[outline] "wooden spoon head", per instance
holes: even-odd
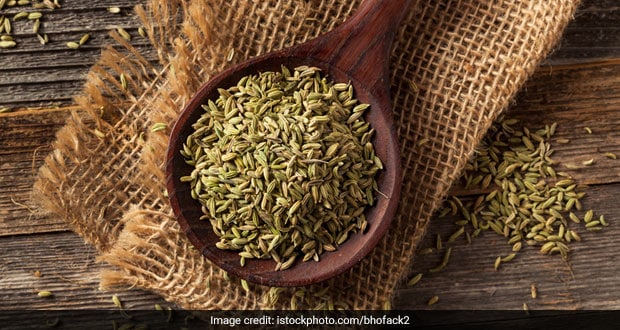
[[[232,275],[251,282],[269,286],[301,286],[316,283],[340,274],[350,268],[366,256],[384,235],[387,230],[396,210],[400,191],[400,161],[398,144],[391,119],[391,104],[386,92],[368,90],[343,72],[323,62],[307,58],[293,57],[286,53],[282,52],[251,60],[240,65],[224,71],[205,84],[190,101],[179,117],[171,133],[166,162],[166,184],[172,208],[181,228],[195,247],[212,262]],[[299,261],[290,269],[275,271],[276,263],[272,260],[247,260],[244,267],[240,266],[237,252],[218,249],[214,244],[220,240],[212,229],[209,221],[199,220],[202,215],[200,204],[190,196],[190,187],[188,183],[180,181],[180,177],[191,173],[192,167],[186,164],[180,152],[186,139],[193,131],[191,125],[196,122],[204,111],[200,106],[210,99],[215,100],[218,96],[217,88],[227,88],[235,85],[244,76],[266,71],[280,71],[283,64],[291,69],[301,65],[315,66],[321,68],[328,78],[336,82],[352,82],[358,99],[371,105],[370,110],[366,114],[366,119],[376,131],[373,141],[376,153],[383,163],[384,169],[380,171],[376,178],[381,195],[376,196],[376,204],[365,211],[368,224],[367,232],[354,234],[335,251],[322,253],[319,262],[311,261],[303,262]]]

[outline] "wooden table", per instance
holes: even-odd
[[[470,244],[456,247],[446,271],[426,277],[414,288],[400,287],[394,309],[425,309],[428,298],[437,294],[441,300],[432,309],[521,309],[524,302],[532,309],[620,309],[620,240],[616,239],[620,233],[620,205],[617,201],[620,193],[620,161],[601,157],[599,150],[620,153],[620,53],[620,9],[615,0],[585,0],[568,28],[559,48],[544,63],[520,94],[509,112],[532,126],[558,121],[558,133],[573,142],[565,146],[558,146],[554,157],[561,163],[593,156],[597,162],[586,171],[572,170],[571,174],[580,182],[590,185],[584,205],[606,215],[611,225],[601,232],[584,234],[582,243],[574,244],[569,260],[541,255],[534,249],[523,249],[517,259],[495,271],[492,266],[496,256],[508,250],[501,238],[487,234]],[[63,7],[50,13],[43,26],[51,41],[41,46],[27,24],[15,24],[15,32],[21,44],[12,50],[0,50],[0,105],[14,110],[0,114],[0,308],[33,309],[49,308],[94,309],[115,309],[110,296],[118,294],[127,309],[152,309],[155,304],[170,305],[157,296],[137,289],[119,292],[102,292],[98,290],[98,273],[106,266],[95,261],[95,252],[61,222],[32,208],[30,193],[37,169],[50,151],[55,132],[61,127],[72,108],[72,96],[79,93],[86,73],[100,53],[100,46],[108,41],[107,31],[121,25],[137,37],[137,22],[130,12],[135,0],[85,2],[63,1]],[[453,227],[448,223],[434,220],[424,245],[432,244],[434,233],[449,234]],[[65,47],[66,41],[77,41],[87,31],[93,37],[78,53]],[[420,257],[413,271],[426,269],[436,263],[437,259]],[[39,299],[36,294],[40,290],[54,291],[55,299]],[[538,299],[530,298],[530,286],[534,282],[538,287]],[[113,5],[122,7],[121,14],[110,13],[105,9]],[[135,38],[132,43],[146,47],[145,39]],[[593,134],[584,134],[585,126],[592,127]]]

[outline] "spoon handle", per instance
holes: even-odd
[[[352,17],[333,30],[315,40],[302,45],[300,52],[304,52],[310,57],[316,58],[330,64],[374,89],[386,89],[389,84],[387,79],[389,70],[389,54],[395,34],[413,0],[366,0],[358,8]]]

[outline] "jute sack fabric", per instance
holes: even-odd
[[[137,7],[136,11],[147,31],[152,45],[152,50],[138,50],[116,35],[117,46],[107,48],[90,72],[83,93],[75,99],[84,110],[73,115],[58,133],[53,152],[46,159],[34,188],[43,208],[63,219],[100,253],[99,260],[111,266],[102,273],[101,287],[137,287],[154,292],[186,309],[299,309],[322,308],[379,309],[389,306],[396,288],[408,273],[418,243],[424,235],[430,218],[492,122],[509,105],[515,94],[556,43],[578,4],[578,0],[497,0],[493,1],[463,0],[418,1],[410,10],[397,35],[390,58],[393,113],[399,137],[403,173],[402,194],[397,214],[387,235],[362,262],[342,275],[322,283],[302,288],[274,288],[252,285],[246,291],[237,279],[229,277],[202,257],[189,243],[174,219],[165,192],[163,166],[169,130],[180,111],[195,91],[213,75],[226,67],[257,55],[303,42],[327,32],[350,16],[361,1],[324,0],[320,1],[214,1],[151,0],[146,7]],[[167,123],[168,129],[152,132],[151,128],[156,123]]]

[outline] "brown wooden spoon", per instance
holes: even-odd
[[[360,5],[355,14],[340,26],[320,37],[300,45],[254,58],[223,71],[201,87],[180,115],[171,133],[166,162],[166,183],[171,205],[180,225],[192,244],[212,262],[232,275],[251,282],[271,286],[299,286],[317,283],[342,273],[363,259],[385,234],[395,213],[399,198],[401,181],[399,148],[391,114],[392,108],[389,91],[389,54],[395,33],[410,4],[411,0],[366,0]],[[373,142],[377,155],[383,162],[384,168],[376,178],[381,195],[376,197],[376,204],[366,210],[368,225],[367,232],[354,234],[335,251],[322,253],[319,261],[299,262],[289,269],[276,271],[274,260],[247,260],[245,266],[240,267],[238,252],[218,249],[215,244],[219,239],[212,229],[209,221],[199,220],[202,214],[199,203],[191,198],[189,184],[180,181],[179,177],[190,174],[193,168],[186,164],[180,152],[187,137],[193,130],[191,125],[196,122],[203,112],[201,105],[218,97],[217,88],[227,88],[234,85],[244,76],[266,71],[279,71],[282,65],[292,68],[303,65],[316,66],[335,82],[352,82],[359,102],[371,104],[365,118],[376,131]]]

